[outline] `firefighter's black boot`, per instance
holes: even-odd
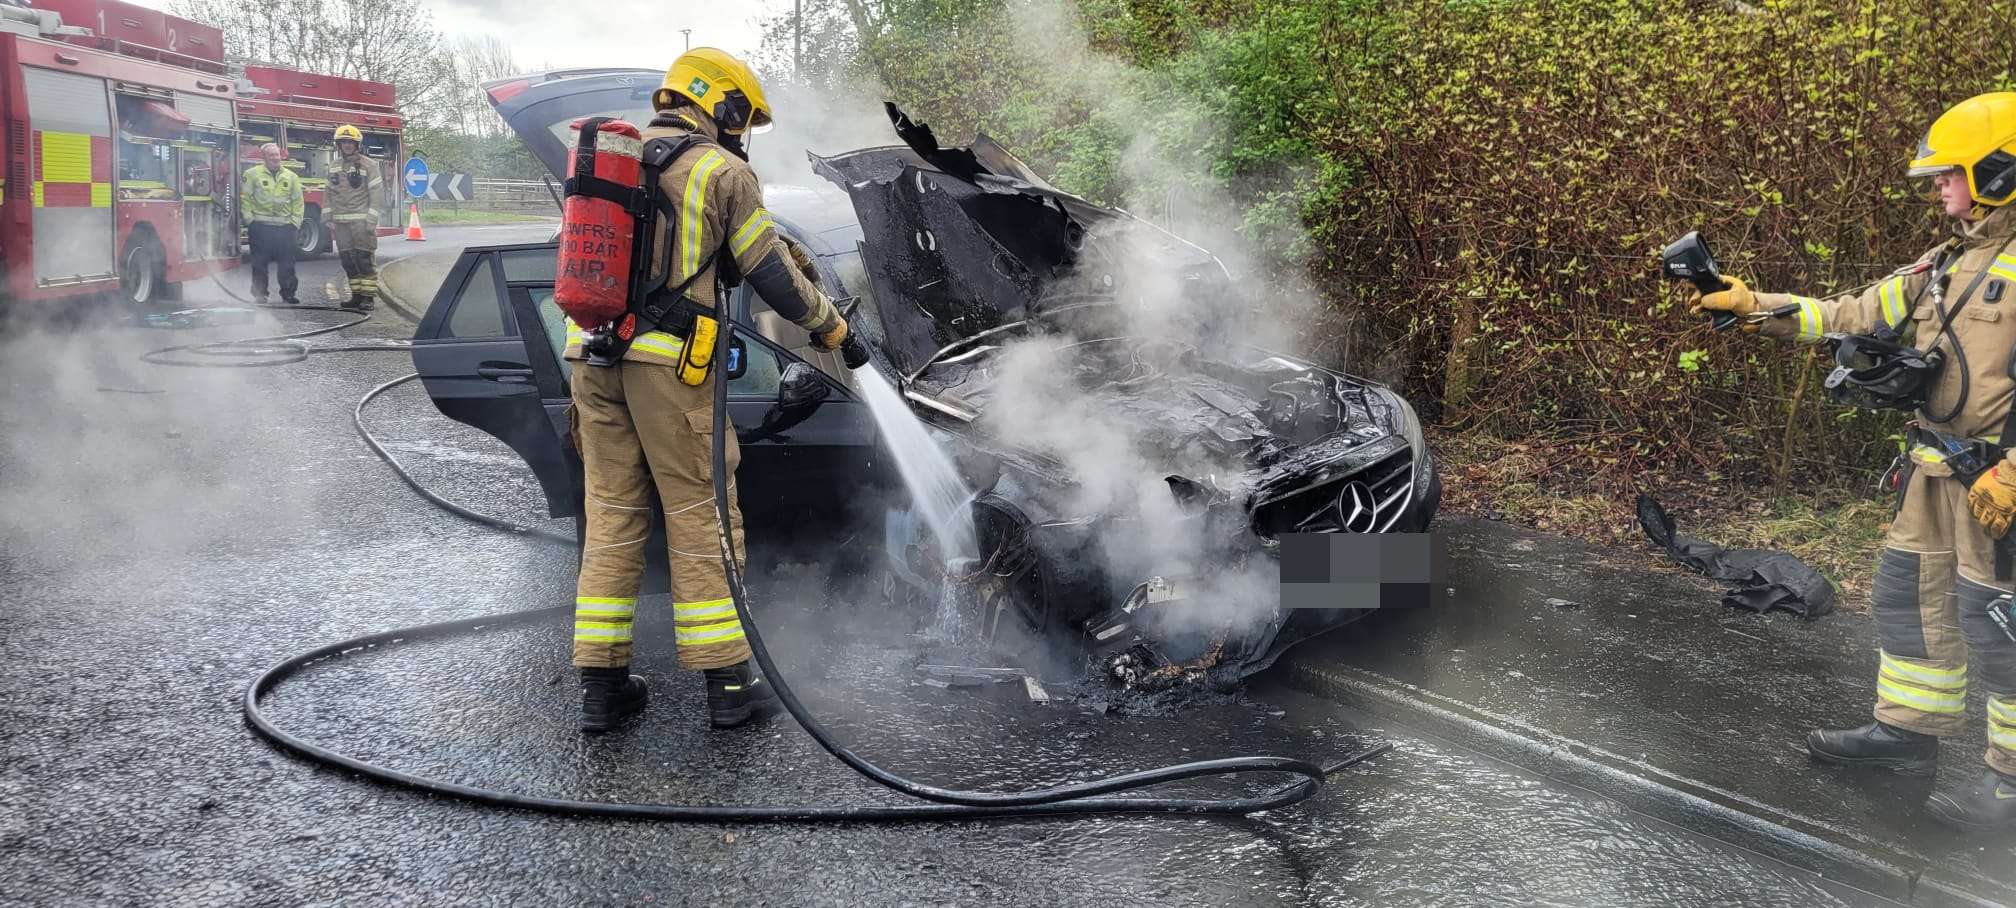
[[[1810,733],[1807,742],[1813,759],[1832,764],[1886,769],[1901,774],[1927,776],[1935,773],[1940,740],[1935,736],[1923,734],[1874,721],[1855,729],[1819,730]]]
[[[581,730],[588,733],[599,733],[614,729],[623,719],[644,709],[648,699],[648,690],[642,678],[630,675],[627,668],[582,668],[581,673],[583,694],[581,720]]]
[[[1978,775],[1966,782],[1935,794],[1926,803],[1927,811],[1941,823],[1964,832],[1987,833],[2016,829],[2016,778],[1991,769],[1983,769]]]
[[[705,670],[708,706],[712,725],[719,728],[734,727],[777,712],[782,704],[766,681],[757,676],[751,662],[746,660],[731,666]]]

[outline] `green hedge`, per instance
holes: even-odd
[[[1928,122],[1948,105],[1983,91],[2009,88],[2016,54],[2016,0],[1959,5],[1829,0],[1761,4],[1624,0],[1445,0],[1441,3],[1136,0],[901,2],[883,2],[854,63],[948,136],[993,133],[1065,187],[1107,203],[1155,197],[1175,187],[1239,200],[1242,229],[1263,253],[1263,273],[1306,274],[1331,306],[1325,329],[1350,332],[1348,367],[1398,382],[1440,425],[1568,446],[1586,473],[1621,479],[1642,468],[1681,466],[1777,480],[1848,480],[1888,462],[1898,419],[1828,406],[1818,393],[1819,362],[1799,349],[1714,332],[1679,309],[1679,294],[1658,277],[1656,251],[1686,230],[1701,229],[1728,270],[1760,289],[1825,295],[1874,280],[1937,242],[1941,225],[1904,166]]]

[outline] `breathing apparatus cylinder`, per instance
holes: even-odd
[[[592,118],[572,124],[575,141],[564,200],[558,273],[554,290],[555,304],[577,325],[593,330],[624,319],[630,310],[629,297],[639,218],[633,207],[617,200],[640,192],[643,140],[637,127],[623,120]]]

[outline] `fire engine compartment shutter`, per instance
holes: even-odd
[[[103,79],[24,66],[23,72],[30,127],[30,196],[33,243],[33,277],[39,282],[65,283],[109,279],[114,275],[115,241],[111,188],[114,164],[110,97]]]
[[[225,131],[234,129],[232,102],[228,99],[178,93],[175,100],[176,108],[194,127]]]

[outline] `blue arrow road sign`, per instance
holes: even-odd
[[[415,199],[424,197],[430,185],[429,173],[426,163],[418,157],[408,159],[403,168],[402,173],[403,181],[409,195]]]

